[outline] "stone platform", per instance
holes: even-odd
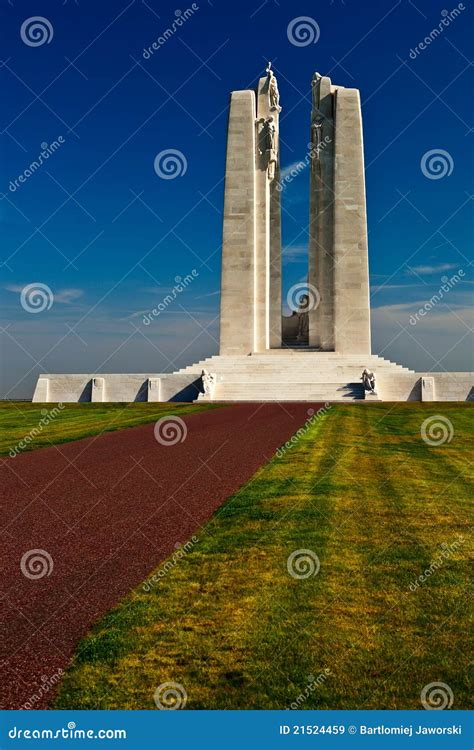
[[[282,349],[247,355],[215,355],[173,373],[41,375],[38,381],[33,398],[34,402],[101,402],[162,401],[190,402],[200,399],[231,402],[254,401],[332,401],[352,402],[364,400],[367,395],[362,385],[361,376],[364,367],[373,370],[376,376],[377,400],[388,401],[463,401],[474,400],[474,373],[464,372],[418,373],[376,355],[342,355],[335,353]],[[201,377],[203,369],[215,376],[215,385],[211,394],[205,395]]]

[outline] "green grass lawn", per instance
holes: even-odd
[[[137,403],[122,404],[118,403],[64,403],[60,409],[57,404],[39,404],[27,402],[5,402],[0,402],[0,455],[6,455],[17,446],[18,454],[57,443],[63,443],[95,435],[101,433],[152,422],[171,414],[183,415],[191,412],[220,407],[216,404]],[[24,447],[18,447],[22,440]]]
[[[263,467],[197,534],[199,541],[147,592],[141,586],[97,624],[79,647],[55,702],[54,708],[153,709],[155,688],[169,681],[180,684],[187,695],[187,709],[280,709],[288,707],[331,709],[421,709],[420,693],[428,683],[443,682],[453,691],[453,708],[468,708],[470,702],[468,592],[470,458],[473,444],[472,407],[453,404],[374,404],[365,406],[335,405],[304,432],[295,446]],[[449,419],[455,431],[451,441],[437,447],[425,444],[419,433],[424,419],[438,413]],[[295,550],[308,550],[320,560],[319,572],[306,578],[291,577],[286,560]],[[417,578],[437,559],[441,564],[416,587]]]

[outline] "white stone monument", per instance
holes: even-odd
[[[472,400],[474,373],[418,373],[371,354],[368,250],[362,121],[359,90],[333,85],[328,77],[315,73],[312,79],[312,103],[309,144],[310,183],[308,284],[292,317],[282,317],[281,262],[281,200],[279,132],[280,98],[277,80],[270,63],[255,90],[233,91],[230,97],[225,182],[221,287],[220,354],[169,374],[123,374],[39,375],[33,401],[191,401],[199,399],[227,401],[300,400],[320,401],[383,400]],[[370,388],[362,372],[376,376],[377,388]]]

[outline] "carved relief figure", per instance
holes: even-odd
[[[318,119],[312,126],[312,158],[319,159],[320,152],[322,141],[322,133],[323,123],[322,119]]]
[[[266,119],[260,118],[258,121],[258,131],[259,153],[264,156],[269,179],[274,179],[275,175],[275,169],[277,161],[277,138],[276,127],[272,116]]]

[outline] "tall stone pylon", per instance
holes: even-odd
[[[281,346],[281,216],[280,193],[277,188],[280,174],[279,159],[279,94],[276,79],[269,62],[266,76],[259,80],[257,91],[249,90],[232,92],[229,115],[225,183],[221,292],[220,354],[247,354]]]
[[[309,243],[309,284],[318,290],[319,304],[309,312],[309,346],[340,353],[371,353],[370,312],[366,202],[362,125],[359,90],[332,85],[331,80],[316,73],[312,80],[313,102],[311,120],[311,155]]]
[[[371,353],[367,228],[361,110],[358,90],[332,85],[330,78],[315,73],[312,83],[312,102],[310,156],[310,204],[308,282],[310,289],[309,300],[320,300],[308,313],[308,344],[310,348],[347,354]],[[281,196],[279,146],[279,95],[277,81],[269,63],[265,76],[260,79],[256,90],[232,92],[229,115],[225,186],[222,262],[220,354],[249,354],[282,347],[281,288]]]
[[[309,346],[326,351],[334,351],[334,165],[334,99],[331,89],[331,80],[316,73],[312,81],[312,102],[310,152],[310,210],[309,231],[308,282],[310,286],[317,290],[317,295],[311,294],[310,299],[318,301],[318,305],[309,310]]]

